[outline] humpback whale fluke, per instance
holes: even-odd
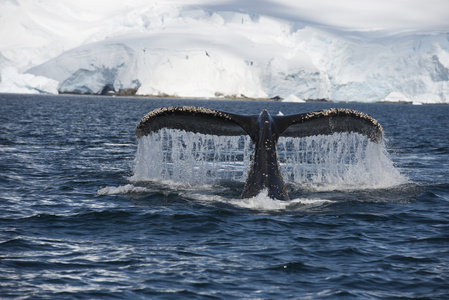
[[[163,128],[183,130],[202,134],[236,136],[248,134],[253,142],[253,150],[251,166],[241,197],[248,198],[258,195],[262,190],[267,189],[269,197],[281,200],[289,200],[281,174],[277,157],[277,142],[280,136],[293,137],[303,137],[317,135],[328,135],[341,132],[354,132],[364,135],[372,141],[378,143],[382,140],[383,132],[381,125],[369,115],[353,110],[336,108],[300,114],[281,116],[271,116],[266,109],[258,115],[245,115],[235,114],[199,107],[169,107],[157,109],[147,114],[139,123],[136,128],[136,136],[139,138],[156,132]]]

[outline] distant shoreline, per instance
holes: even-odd
[[[275,101],[284,102],[285,99],[278,96],[273,97],[269,98],[258,98],[248,97],[242,94],[240,96],[234,95],[222,95],[215,97],[185,97],[173,95],[164,94],[152,95],[139,95],[135,92],[131,93],[128,91],[118,91],[120,92],[100,94],[75,93],[67,92],[59,93],[59,95],[86,95],[95,96],[118,97],[127,97],[150,98],[156,98],[161,99],[165,98],[170,99],[187,99],[210,100],[225,100],[232,101],[230,100],[245,101]],[[415,102],[411,101],[386,101],[384,100],[372,102],[356,101],[335,101],[327,99],[302,99],[307,103],[368,103],[391,104],[421,105],[448,105],[449,103],[428,103],[418,102],[419,104]],[[286,101],[284,103],[300,103],[302,102]]]
[[[64,93],[53,94],[41,93],[37,94],[7,93],[0,93],[0,95],[36,95],[43,96],[47,95],[54,96],[62,96],[66,95],[71,96],[80,96],[111,97],[121,97],[159,99],[200,100],[212,100],[217,101],[221,100],[230,101],[268,101],[290,103],[302,103],[304,102],[284,101],[284,99],[279,97],[267,98],[257,98],[247,97],[243,95],[239,96],[231,95],[232,96],[209,97],[184,97],[164,94],[158,95],[142,95],[122,93],[111,93],[101,94],[62,92]],[[390,104],[413,105],[449,105],[449,103],[428,103],[424,102],[402,101],[376,101],[372,102],[356,101],[336,101],[325,99],[303,99],[305,103],[329,103],[342,104],[346,103],[373,104]]]

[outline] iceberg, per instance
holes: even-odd
[[[61,2],[56,0],[40,1],[3,1],[0,5],[0,26],[11,29],[0,32],[0,92],[107,94],[126,92],[141,95],[216,98],[228,97],[237,98],[327,99],[334,101],[351,101],[368,102],[405,100],[412,103],[449,103],[449,3],[437,0],[430,0],[428,11],[421,10],[415,6],[400,7],[397,1],[380,0],[380,8],[363,8],[359,19],[348,13],[355,9],[349,1],[338,6],[328,1],[318,1],[314,4],[294,3],[283,0],[256,2],[243,0],[237,4],[232,1],[204,0],[168,1],[162,2],[138,0],[128,3],[116,0],[90,2],[83,0]],[[404,18],[379,18],[386,11],[390,13],[400,9]],[[421,23],[412,18],[418,11],[421,15]],[[328,9],[323,11],[324,3]]]
[[[295,95],[293,94],[290,95],[282,101],[285,102],[289,102],[302,103],[306,102],[305,100],[301,99]]]
[[[412,101],[405,95],[399,92],[391,92],[388,96],[383,99],[383,102],[398,102],[411,103]]]
[[[58,88],[58,81],[50,79],[43,76],[36,76],[28,73],[20,74],[15,68],[9,67],[0,70],[0,93],[16,93],[31,94],[35,93],[50,94],[54,94],[58,93],[57,86]]]

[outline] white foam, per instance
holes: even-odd
[[[203,194],[189,191],[180,193],[181,196],[184,197],[207,203],[214,203],[218,202],[231,204],[237,207],[253,210],[262,211],[276,211],[291,210],[316,208],[317,207],[336,202],[331,200],[316,198],[297,198],[285,201],[273,199],[268,196],[268,191],[263,189],[257,196],[246,199],[231,199],[219,195]]]
[[[97,195],[109,195],[120,194],[137,193],[142,193],[149,192],[153,191],[149,189],[144,187],[135,186],[132,184],[125,184],[127,185],[115,187],[111,186],[110,186],[102,188],[97,191]]]
[[[244,199],[240,199],[232,200],[231,203],[236,206],[253,210],[270,211],[288,210],[290,208],[295,207],[299,205],[308,208],[315,207],[335,202],[333,201],[324,199],[320,199],[316,198],[315,199],[297,198],[289,201],[279,200],[273,199],[268,196],[268,190],[263,190],[258,195],[252,198]]]

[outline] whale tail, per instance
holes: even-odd
[[[184,107],[166,107],[157,109],[149,113],[143,117],[137,126],[135,132],[137,137],[141,137],[158,131],[163,128],[183,130],[202,134],[236,136],[248,134],[253,139],[255,130],[254,129],[256,121],[259,115],[243,115],[235,114],[199,107],[182,106]],[[277,131],[278,136],[295,137],[302,137],[318,135],[330,135],[334,133],[345,132],[352,132],[361,134],[367,137],[374,142],[381,142],[383,135],[383,131],[381,125],[369,115],[354,110],[333,108],[319,111],[300,114],[281,116],[271,116],[278,130]]]
[[[300,114],[281,116],[272,116],[265,110],[259,115],[243,115],[230,113],[199,107],[183,106],[185,107],[169,107],[157,109],[149,113],[138,123],[135,133],[138,138],[155,133],[163,128],[183,130],[203,134],[233,136],[250,135],[254,146],[251,167],[241,198],[247,198],[255,196],[263,189],[267,189],[270,197],[278,199],[288,199],[280,172],[276,154],[277,141],[280,136],[293,137],[304,137],[318,135],[329,135],[342,132],[352,132],[362,134],[373,142],[380,143],[384,134],[381,125],[369,115],[353,110],[336,108]]]

